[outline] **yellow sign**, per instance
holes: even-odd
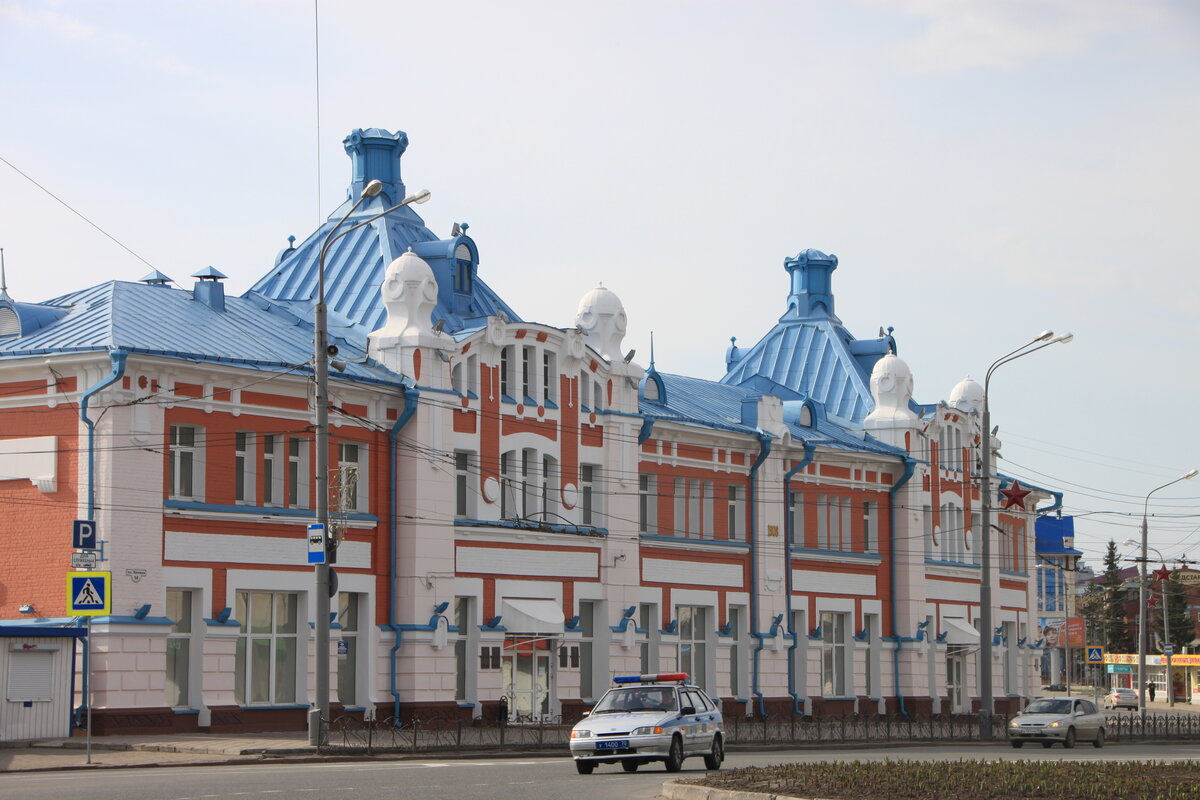
[[[111,594],[112,590],[111,571],[78,571],[67,573],[67,615],[72,616],[105,616],[111,614]]]

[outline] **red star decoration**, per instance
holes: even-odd
[[[1007,489],[1002,489],[999,493],[1004,496],[1004,508],[1011,508],[1015,506],[1019,507],[1021,510],[1025,510],[1025,499],[1027,495],[1031,493],[1032,490],[1022,489],[1018,481],[1014,480],[1011,486]]]
[[[1173,572],[1164,565],[1160,568],[1151,572],[1155,579],[1161,581],[1169,581],[1172,573]]]
[[[1155,608],[1159,605],[1159,601],[1157,596],[1151,595],[1147,600],[1147,606],[1150,608]]]

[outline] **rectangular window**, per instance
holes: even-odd
[[[253,445],[254,441],[254,433],[238,432],[235,435],[235,502],[240,504],[244,503],[253,505],[255,501],[255,478]]]
[[[274,704],[292,704],[297,702],[298,614],[298,595],[294,593],[245,591],[238,591],[236,595],[236,615],[241,625],[236,647],[235,670],[235,700],[239,705]]]
[[[276,485],[281,477],[276,465],[277,448],[280,437],[272,434],[264,434],[263,439],[263,499],[264,505],[276,505],[280,503],[280,494]]]
[[[674,516],[673,525],[674,531],[677,536],[683,537],[687,536],[686,480],[682,478],[675,478],[673,482],[674,490]]]
[[[838,504],[839,510],[837,549],[848,552],[852,550],[852,532],[851,528],[852,510],[852,504],[850,498],[846,497],[841,497]]]
[[[580,644],[580,695],[582,700],[591,700],[597,697],[600,692],[596,691],[593,669],[593,641],[595,634],[595,610],[593,601],[579,601],[580,628],[582,637]]]
[[[864,501],[862,508],[863,514],[864,548],[864,552],[869,553],[875,553],[878,549],[878,518],[877,514],[878,504],[872,501]]]
[[[880,665],[879,660],[880,653],[878,624],[879,626],[879,615],[873,614],[865,614],[864,619],[866,634],[866,689],[868,697],[877,698],[881,697]]]
[[[639,477],[639,531],[643,533],[651,533],[657,531],[657,499],[656,494],[657,478],[654,474],[641,473]]]
[[[558,379],[556,360],[556,354],[549,351],[543,351],[542,376],[542,400],[544,405],[555,402],[557,397],[556,386]]]
[[[537,484],[535,469],[537,453],[533,450],[525,449],[521,451],[521,475],[519,491],[522,518],[529,518],[536,510],[536,501],[535,492]]]
[[[579,403],[582,410],[589,410],[591,406],[590,391],[591,383],[587,370],[581,370],[579,377]]]
[[[515,519],[518,513],[517,490],[516,462],[515,451],[510,451],[501,454],[501,474],[500,478],[501,488],[501,519]]]
[[[557,487],[555,480],[557,473],[556,469],[557,463],[553,456],[544,455],[542,459],[541,486],[540,492],[542,519],[546,523],[554,522],[558,512],[558,504],[556,500],[557,495],[556,491]],[[557,518],[560,523],[562,518]]]
[[[714,484],[710,481],[703,481],[701,488],[701,508],[700,533],[702,537],[710,539],[714,537]]]
[[[292,437],[288,439],[287,470],[286,480],[287,490],[287,506],[292,507],[300,507],[300,503],[303,471],[301,463],[302,455],[302,439]]]
[[[192,591],[177,589],[166,589],[166,615],[173,623],[168,635],[166,645],[166,705],[175,708],[190,708],[190,682],[192,618],[193,610],[192,603],[193,595]]]
[[[742,489],[741,485],[731,484],[727,489],[728,503],[727,507],[728,519],[728,538],[734,541],[744,539],[744,513]]]
[[[336,501],[333,506],[339,511],[346,513],[365,512],[369,510],[365,501],[367,494],[363,479],[366,463],[366,448],[358,443],[341,442],[338,446],[338,471],[334,479],[338,482],[333,495]]]
[[[469,645],[469,629],[473,621],[471,613],[471,597],[455,597],[454,612],[454,623],[458,630],[458,637],[454,646],[456,669],[456,689],[455,698],[460,702],[468,702],[468,673],[469,665],[468,661]]]
[[[344,707],[358,706],[363,704],[359,695],[357,678],[359,665],[360,623],[359,615],[364,595],[360,593],[340,592],[338,596],[338,621],[341,626],[341,642],[337,650],[337,697]]]
[[[479,362],[477,354],[467,357],[467,363],[465,381],[465,386],[467,394],[472,397],[478,397],[479,381]]]
[[[522,395],[524,403],[537,404],[537,374],[536,347],[527,346],[522,348]]]
[[[730,697],[741,697],[741,668],[742,654],[741,639],[742,635],[741,608],[731,606],[728,610],[728,622],[731,639],[729,651],[729,669],[730,679],[729,683]]]
[[[788,511],[791,536],[790,545],[796,547],[805,547],[804,526],[804,494],[796,489],[789,492]]]
[[[605,404],[602,383],[598,381],[593,381],[593,394],[592,398],[593,402],[593,410],[597,411],[603,408]]]
[[[172,498],[193,499],[197,497],[197,473],[198,429],[192,426],[171,425],[169,431],[169,472],[170,494]]]
[[[687,508],[688,518],[687,531],[689,536],[697,537],[702,535],[700,482],[695,479],[688,479],[688,504]]]
[[[473,514],[473,494],[470,490],[472,467],[472,453],[456,451],[455,456],[456,517],[463,518],[471,518]]]
[[[925,558],[934,558],[934,532],[932,512],[929,505],[922,506],[922,513],[925,548]]]
[[[657,605],[642,603],[639,607],[639,628],[645,632],[639,650],[641,675],[657,672],[659,668],[659,648],[661,636]]]
[[[830,549],[829,512],[829,504],[827,496],[823,494],[818,494],[816,500],[817,522],[817,549],[824,550]]]
[[[585,525],[601,525],[601,495],[599,491],[599,467],[591,465],[580,465],[581,523]]]
[[[821,612],[822,652],[821,656],[822,670],[822,693],[824,697],[846,697],[846,640],[847,614],[839,612]]]
[[[679,638],[678,651],[678,671],[687,673],[691,678],[691,682],[704,689],[707,685],[706,672],[706,663],[708,636],[707,608],[696,606],[677,606],[677,613]]]
[[[500,385],[502,398],[511,401],[513,397],[512,374],[512,366],[513,348],[509,346],[501,348],[500,357]]]

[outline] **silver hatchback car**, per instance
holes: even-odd
[[[614,677],[616,685],[603,696],[585,718],[575,725],[570,735],[570,750],[579,774],[591,774],[598,764],[620,763],[625,772],[634,772],[643,764],[662,760],[670,773],[679,771],[685,758],[702,755],[707,769],[718,770],[724,758],[724,734],[722,713],[714,702],[698,687],[687,683],[688,676],[684,672]]]
[[[1032,701],[1024,711],[1011,719],[1008,726],[1008,736],[1013,748],[1021,748],[1026,741],[1040,742],[1044,748],[1051,748],[1055,742],[1061,742],[1064,748],[1073,748],[1079,739],[1091,742],[1097,749],[1104,745],[1106,719],[1091,700],[1067,697],[1063,698],[1043,698]]]

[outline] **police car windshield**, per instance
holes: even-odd
[[[646,687],[638,686],[610,690],[597,704],[592,714],[615,713],[628,713],[642,711],[673,711],[678,709],[674,690],[669,687]]]

